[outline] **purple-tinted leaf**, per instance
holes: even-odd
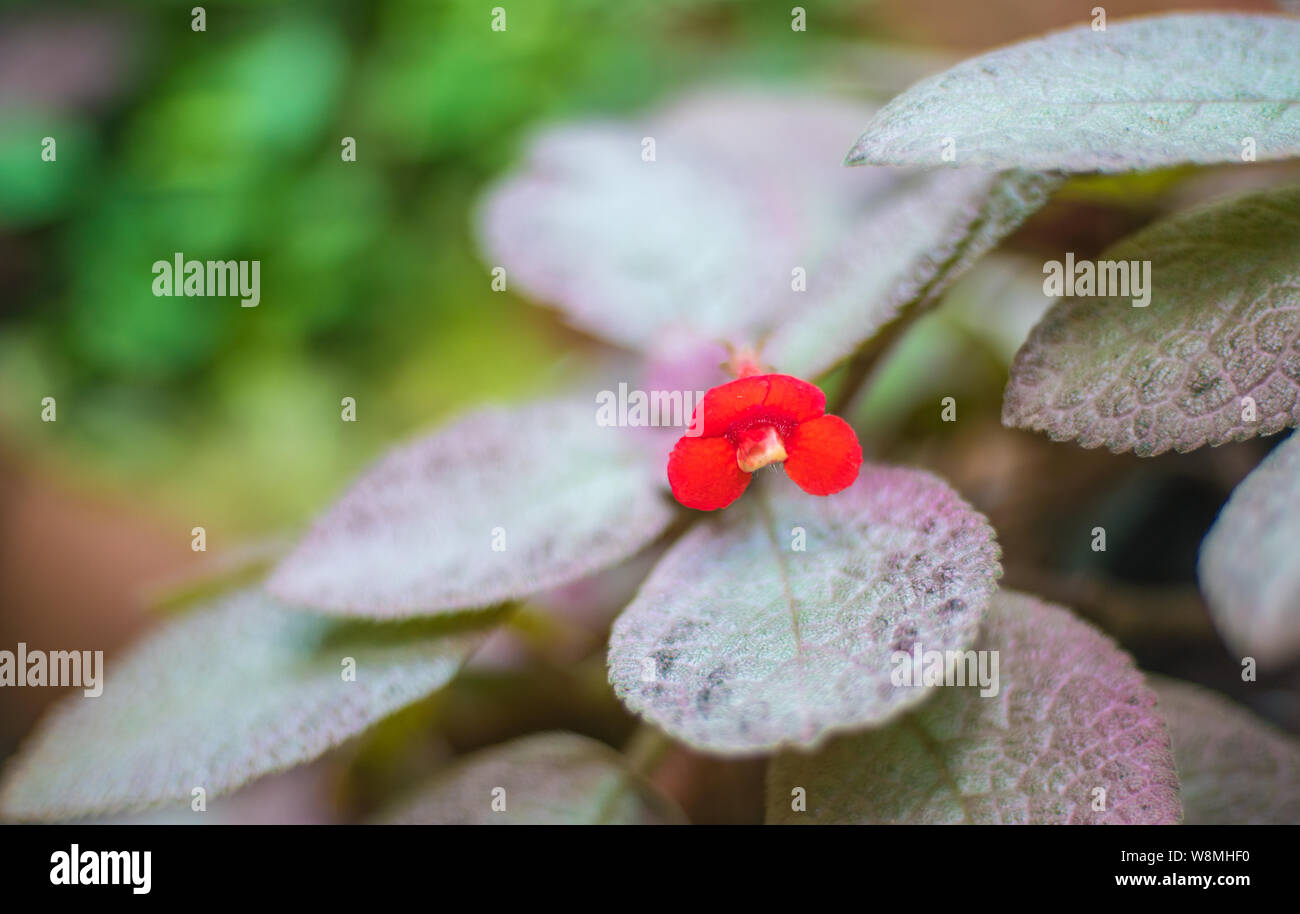
[[[686,824],[685,816],[675,803],[627,765],[626,758],[600,742],[571,733],[553,732],[528,736],[469,755],[437,775],[423,788],[380,820],[395,824],[536,824],[551,825],[600,824]]]
[[[979,55],[920,83],[890,102],[867,127],[848,157],[854,164],[934,166],[947,162],[988,168],[1115,172],[1189,163],[1242,162],[1243,138],[1253,138],[1258,161],[1300,156],[1300,22],[1280,15],[1181,14],[1108,22],[1103,29],[1082,25]]]
[[[1048,432],[1051,438],[1150,456],[1172,449],[1180,452],[1276,432],[1300,418],[1300,187],[1245,195],[1180,213],[1132,236],[1100,255],[1101,261],[1150,261],[1148,306],[1133,307],[1134,295],[1063,299],[1051,308],[1015,357],[1004,402],[1003,421],[1008,425]]]
[[[446,620],[399,623],[344,621],[281,607],[258,591],[243,591],[196,610],[165,626],[121,659],[107,658],[100,697],[90,698],[78,693],[58,704],[8,767],[0,795],[0,814],[16,819],[57,820],[167,804],[189,810],[193,791],[201,787],[209,798],[234,789],[254,778],[313,759],[402,706],[426,696],[450,680],[482,637]],[[458,620],[472,625],[488,621],[496,614],[486,613]],[[354,660],[355,679],[346,678],[345,658]]]
[[[1300,741],[1261,720],[1245,708],[1197,685],[1152,675],[1149,680],[1159,697],[1160,707],[1168,725],[1180,781],[1185,824],[1300,824]]]
[[[267,587],[283,599],[324,611],[382,618],[430,614],[492,605],[567,583],[626,558],[654,539],[670,521],[673,512],[663,493],[664,470],[654,451],[627,429],[597,426],[594,401],[551,401],[519,408],[482,410],[413,443],[396,449],[365,473],[273,573]]]
[[[1239,484],[1202,544],[1197,572],[1213,618],[1224,639],[1238,654],[1254,657],[1262,667],[1278,667],[1300,654],[1300,505],[1300,436],[1294,433]]]
[[[1181,815],[1169,739],[1152,693],[1129,657],[1108,638],[1067,611],[1028,596],[1002,591],[995,597],[977,650],[998,652],[997,694],[982,698],[980,685],[935,688],[929,702],[888,727],[836,739],[816,754],[783,753],[768,766],[768,821],[772,823],[1010,823],[1079,824],[1102,823],[1176,823]],[[806,811],[794,809],[798,790],[802,790]]]
[[[610,678],[620,699],[631,709],[692,747],[719,754],[752,755],[789,745],[815,746],[832,732],[880,724],[923,700],[925,691],[892,688],[890,654],[919,642],[939,649],[968,647],[973,641],[1000,572],[998,549],[987,522],[937,477],[915,470],[866,465],[854,486],[830,497],[808,496],[778,471],[767,472],[732,508],[698,526],[674,544],[614,626],[609,651]]]
[[[777,330],[771,360],[783,371],[810,376],[830,366],[891,317],[897,307],[923,287],[932,294],[1042,202],[1048,182],[1036,176],[1003,177],[981,172],[916,173],[842,168],[843,145],[872,109],[856,103],[805,93],[732,91],[701,94],[639,121],[591,123],[554,128],[535,139],[521,168],[488,193],[479,229],[486,258],[529,295],[562,309],[572,324],[620,344],[647,351],[693,339],[747,342]],[[654,161],[643,160],[643,140],[654,140]]]
[[[902,307],[915,299],[931,304],[946,287],[1044,203],[1060,180],[1045,175],[1017,172],[995,175],[976,170],[942,170],[900,180],[893,193],[879,200],[851,226],[843,230],[840,246],[821,268],[822,292],[773,328],[763,354],[768,360],[794,373],[810,377],[827,370],[900,314]]]

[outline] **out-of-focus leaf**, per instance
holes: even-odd
[[[1253,657],[1263,666],[1276,668],[1300,654],[1300,560],[1300,436],[1294,433],[1241,482],[1221,512],[1202,545],[1198,566],[1198,577],[1217,628],[1234,651]]]
[[[998,652],[998,694],[982,698],[980,685],[940,688],[927,704],[887,728],[837,738],[817,754],[784,753],[769,765],[767,792],[769,823],[1173,824],[1179,820],[1178,784],[1168,737],[1153,694],[1130,658],[1108,638],[1064,609],[1004,590],[995,597],[977,649]],[[795,789],[805,790],[806,811],[794,811]]]
[[[881,200],[840,238],[845,244],[819,274],[829,287],[827,293],[789,316],[773,332],[763,354],[773,362],[805,376],[817,375],[853,352],[857,345],[896,317],[903,306],[915,299],[927,304],[1043,204],[1059,180],[1045,175],[1019,172],[992,175],[973,170],[943,170],[902,180],[890,198]]]
[[[0,108],[0,227],[22,227],[51,220],[62,215],[91,178],[91,164],[98,146],[98,140],[86,124],[79,120],[42,112],[20,112]],[[47,161],[42,157],[46,138],[53,140],[54,161]]]
[[[479,222],[485,257],[529,295],[561,308],[574,325],[632,348],[654,349],[669,340],[722,338],[741,342],[772,333],[768,356],[781,370],[809,376],[833,365],[919,291],[936,291],[1041,204],[1052,181],[1041,176],[1002,176],[973,171],[930,173],[843,170],[839,161],[844,139],[871,109],[859,104],[809,94],[732,91],[696,95],[639,123],[592,123],[552,129],[535,140],[523,167],[488,193]],[[644,143],[654,140],[654,161],[643,159]]]
[[[1300,186],[1246,195],[1177,214],[1122,241],[1101,255],[1101,261],[1150,261],[1149,306],[1133,307],[1136,295],[1068,298],[1055,304],[1030,335],[1013,362],[1003,408],[1004,424],[1048,432],[1054,440],[1076,440],[1082,445],[1151,456],[1172,449],[1180,452],[1276,432],[1300,418]]]
[[[604,744],[572,733],[554,732],[528,736],[469,755],[441,773],[398,808],[383,815],[382,822],[394,824],[686,824],[685,816],[674,802],[628,766],[625,758]]]
[[[323,19],[287,18],[270,27],[251,32],[208,53],[193,56],[155,98],[139,108],[125,130],[125,158],[136,175],[162,186],[219,192],[277,168],[285,157],[303,154],[321,139],[344,83],[348,53],[339,28]]]
[[[853,487],[825,498],[807,496],[779,472],[766,474],[771,489],[750,491],[737,505],[686,534],[668,552],[614,626],[609,649],[610,678],[619,697],[631,709],[695,748],[722,754],[757,754],[788,745],[817,746],[832,732],[879,724],[923,700],[927,691],[892,687],[890,655],[919,643],[939,650],[970,647],[1001,572],[993,532],[986,521],[940,480],[921,471],[866,465]]]
[[[1259,719],[1247,709],[1197,685],[1157,676],[1149,676],[1168,726],[1179,776],[1185,824],[1300,824],[1300,741]]]
[[[627,429],[598,427],[593,401],[549,401],[520,408],[483,410],[391,453],[362,475],[345,496],[322,516],[298,547],[277,567],[267,586],[282,598],[326,611],[372,617],[402,617],[489,606],[573,581],[632,555],[663,531],[673,515],[662,489],[663,470]]]
[[[495,619],[491,613],[464,618],[458,624],[343,622],[278,605],[258,591],[243,591],[193,612],[162,628],[123,659],[108,658],[103,668],[102,695],[94,699],[77,692],[54,710],[11,763],[0,791],[0,814],[17,819],[53,820],[98,815],[171,803],[190,805],[193,790],[203,788],[209,797],[232,790],[250,780],[315,758],[395,710],[430,693],[449,681],[482,636],[461,629]],[[355,680],[344,678],[346,657],[355,660]]]
[[[1283,16],[1219,14],[1161,16],[1107,24],[1103,31],[1084,25],[980,55],[924,81],[891,101],[871,122],[847,157],[851,164],[935,166],[951,160],[960,165],[1066,171],[1125,171],[1185,163],[1241,162],[1245,138],[1253,138],[1258,161],[1300,156],[1300,22]],[[942,158],[948,140],[953,156]]]
[[[243,309],[235,297],[179,297],[153,295],[153,262],[171,259],[177,251],[194,260],[245,258],[243,237],[256,219],[247,199],[234,191],[170,194],[146,189],[145,185],[115,178],[105,183],[95,204],[70,225],[68,257],[76,266],[69,279],[67,314],[57,324],[82,368],[106,370],[117,377],[159,379],[193,372],[213,359],[237,328],[257,323],[266,309]]]

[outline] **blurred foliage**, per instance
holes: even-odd
[[[0,278],[7,289],[0,310],[0,431],[8,445],[94,484],[148,495],[150,505],[239,535],[305,518],[384,445],[483,399],[530,397],[574,370],[561,357],[582,341],[512,294],[494,294],[471,237],[473,206],[482,185],[508,166],[533,127],[556,118],[626,114],[699,80],[791,76],[821,67],[832,38],[863,31],[851,2],[821,8],[823,38],[790,32],[788,6],[770,3],[543,0],[507,5],[507,31],[490,30],[492,3],[475,0],[336,2],[318,4],[207,2],[207,32],[192,32],[189,7],[150,3],[12,11],[0,19],[0,37],[36,30],[55,68],[90,71],[91,87],[0,92]],[[153,297],[151,264],[179,252],[191,259],[261,260],[261,306],[243,310],[234,298]],[[101,73],[89,66],[88,33],[112,58]],[[359,422],[340,422],[339,400],[356,397]],[[57,397],[58,423],[40,422],[40,400]],[[357,162],[340,160],[344,136],[357,138]],[[57,139],[57,162],[40,160],[41,139]]]

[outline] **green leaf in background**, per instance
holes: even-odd
[[[1300,741],[1259,719],[1240,706],[1211,691],[1189,683],[1158,676],[1147,677],[1157,694],[1170,734],[1179,777],[1185,824],[1294,824],[1300,821]]]
[[[664,493],[664,470],[638,430],[597,426],[595,397],[588,401],[549,401],[521,407],[480,410],[418,441],[396,449],[363,475],[340,501],[324,513],[297,548],[277,567],[267,586],[282,599],[331,612],[381,618],[412,616],[488,606],[568,583],[630,556],[658,536],[674,515]]]
[[[104,664],[102,696],[89,699],[79,691],[57,706],[8,767],[0,795],[0,815],[21,820],[60,820],[170,804],[189,808],[194,788],[204,788],[208,797],[233,790],[254,778],[314,759],[392,712],[433,692],[451,679],[483,636],[469,629],[495,620],[495,613],[463,617],[454,624],[391,624],[344,622],[281,606],[253,589],[218,600],[166,625],[121,659],[109,658]],[[345,658],[355,659],[355,680],[345,680]]]
[[[980,55],[920,83],[891,101],[871,122],[847,157],[850,164],[937,166],[945,163],[1007,169],[1116,172],[1185,163],[1241,162],[1250,137],[1258,162],[1300,155],[1300,21],[1281,15],[1179,14],[1108,23],[1103,31],[1084,25]]]
[[[900,824],[1175,824],[1181,813],[1170,742],[1152,692],[1130,658],[1107,637],[1066,610],[1025,595],[1002,591],[995,597],[977,649],[998,652],[1000,686],[996,696],[981,697],[980,686],[938,688],[926,705],[886,728],[838,738],[816,754],[784,753],[769,764],[767,788],[769,824],[887,823]],[[791,793],[801,787],[807,811],[795,811]]]
[[[1293,433],[1238,485],[1202,544],[1198,565],[1198,577],[1216,626],[1234,652],[1254,658],[1264,667],[1279,668],[1300,654],[1300,564],[1297,560],[1300,527],[1300,435]]]
[[[284,168],[285,160],[312,150],[321,139],[344,87],[349,54],[338,25],[323,18],[288,19],[229,41],[206,47],[180,68],[155,97],[134,111],[124,137],[126,164],[135,177],[169,189],[225,191],[236,185],[246,194],[248,181]]]
[[[1179,452],[1275,433],[1300,418],[1300,186],[1245,195],[1180,213],[1144,229],[1101,254],[1101,261],[1150,261],[1149,306],[1133,306],[1134,296],[1065,298],[1051,308],[1016,355],[1004,401],[1003,423],[1046,432],[1055,440],[1077,440],[1081,445],[1151,456],[1173,449]]]
[[[384,824],[531,824],[536,825],[621,824],[686,824],[685,816],[675,803],[629,767],[625,758],[604,744],[572,733],[552,732],[532,735],[476,752],[454,763],[411,797],[380,818]]]
[[[64,217],[90,182],[99,143],[89,124],[77,118],[40,111],[19,111],[0,109],[0,226],[9,229],[22,228]],[[45,137],[54,140],[54,162],[42,159]]]
[[[627,707],[696,749],[727,755],[760,754],[784,746],[816,746],[832,732],[880,724],[925,699],[926,688],[895,688],[891,683],[891,655],[919,644],[926,649],[965,649],[973,642],[1000,573],[997,544],[987,522],[937,477],[916,470],[865,465],[855,485],[825,499],[806,495],[778,471],[766,474],[768,491],[754,490],[721,516],[693,528],[672,547],[613,626],[609,650],[610,681]]]
[[[646,349],[688,338],[750,341],[779,327],[767,356],[782,370],[809,376],[828,368],[893,316],[896,308],[923,289],[934,293],[1042,203],[1052,182],[1039,176],[1002,177],[975,172],[928,174],[843,170],[838,159],[845,138],[871,109],[863,104],[806,92],[749,89],[699,93],[635,122],[585,122],[548,130],[531,144],[524,165],[487,193],[479,221],[484,256],[530,296],[560,308],[574,325],[631,348]],[[654,161],[642,159],[647,140],[654,140]]]
[[[1017,348],[1053,301],[1043,294],[1039,264],[1027,257],[994,254],[979,261],[947,290],[936,310],[920,316],[883,356],[868,385],[854,401],[851,423],[865,443],[903,440],[908,434],[907,424],[925,416],[932,422],[941,421],[940,411],[933,407],[955,391],[961,391],[962,408],[983,410],[1001,401],[1007,368]]]

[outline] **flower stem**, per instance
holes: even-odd
[[[626,743],[624,751],[630,767],[645,777],[650,777],[674,745],[673,740],[660,730],[648,724],[641,723]]]

